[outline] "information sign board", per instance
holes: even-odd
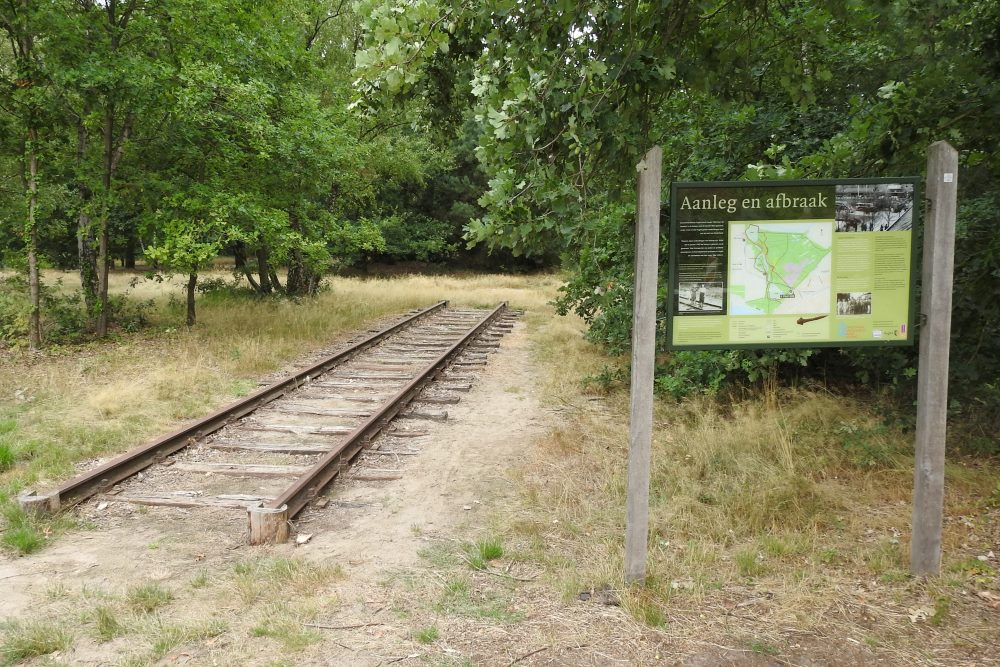
[[[844,347],[862,345],[908,345],[913,343],[915,227],[918,222],[918,181],[914,178],[836,180],[679,183],[672,184],[668,298],[669,349],[718,349],[784,347]]]

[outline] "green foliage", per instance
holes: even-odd
[[[730,355],[716,352],[677,352],[669,357],[665,365],[658,367],[655,379],[655,389],[678,399],[692,394],[703,393],[713,394],[719,391],[733,369]]]
[[[588,337],[618,355],[628,350],[631,314],[631,202],[634,198],[634,166],[648,146],[663,145],[665,181],[903,175],[922,173],[929,143],[945,138],[961,150],[960,212],[954,316],[952,414],[975,426],[975,437],[997,433],[998,405],[991,381],[1000,373],[1000,297],[999,152],[994,129],[1000,108],[1000,83],[995,75],[1000,59],[994,26],[1000,23],[1000,4],[996,0],[877,2],[726,3],[708,12],[687,12],[683,6],[604,2],[460,4],[443,0],[368,0],[367,43],[357,56],[359,107],[380,110],[387,96],[408,99],[437,94],[467,94],[481,128],[477,149],[489,186],[479,203],[486,210],[466,227],[467,240],[528,255],[559,249],[573,272],[558,302],[559,312],[577,312],[589,323]],[[733,381],[773,385],[805,374],[842,384],[892,389],[902,402],[912,402],[916,348],[872,351],[790,351],[668,356],[657,386],[674,395],[716,390]],[[472,81],[467,93],[450,77],[440,76],[446,68]]]
[[[856,466],[865,468],[884,467],[894,467],[901,452],[898,444],[892,439],[890,429],[884,424],[869,425],[849,422],[838,426],[835,433],[837,441],[847,456],[849,462]]]
[[[397,261],[411,259],[424,262],[439,262],[453,257],[459,246],[458,229],[451,223],[422,215],[411,214],[395,215],[382,219],[379,223],[379,228],[385,241],[381,254],[389,259]]]
[[[50,343],[65,344],[79,343],[91,337],[91,327],[80,291],[65,292],[61,280],[52,285],[40,285],[40,298],[42,305],[42,339]],[[27,281],[19,275],[0,279],[0,341],[14,346],[23,344],[27,333],[30,304],[27,295]],[[152,301],[134,301],[125,294],[118,294],[109,298],[109,323],[125,332],[136,332],[148,326],[150,313],[154,305]]]
[[[631,335],[632,283],[631,271],[634,237],[630,229],[623,231],[624,221],[634,218],[634,204],[609,204],[590,218],[581,232],[583,236],[578,253],[567,253],[565,260],[574,270],[555,303],[557,311],[561,316],[573,311],[588,324],[588,339],[606,348],[613,354],[622,354],[629,348]]]

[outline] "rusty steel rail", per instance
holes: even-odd
[[[309,472],[301,477],[279,497],[255,507],[249,507],[249,540],[251,544],[279,543],[287,541],[289,534],[289,521],[325,488],[354,457],[430,382],[440,375],[463,350],[502,315],[506,308],[505,302],[499,305],[443,353],[425,367],[379,409],[349,434],[342,443],[322,456]]]
[[[267,386],[238,401],[156,440],[127,452],[79,476],[44,494],[29,490],[18,496],[18,502],[23,509],[38,512],[55,512],[74,505],[112,486],[202,438],[245,416],[317,376],[344,362],[418,320],[447,306],[448,301],[441,301],[408,317],[396,324],[383,329],[345,350],[330,356],[309,367],[283,380]]]

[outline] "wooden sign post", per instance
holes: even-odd
[[[945,447],[948,392],[949,356],[957,197],[958,153],[949,143],[942,141],[930,145],[927,166],[926,195],[929,202],[929,212],[925,221],[922,278],[921,321],[919,354],[912,543],[911,548],[911,574],[918,575],[937,574],[940,568],[943,513]]]
[[[625,582],[635,582],[645,578],[648,524],[648,511],[653,410],[653,382],[655,355],[656,312],[662,160],[662,149],[657,146],[650,149],[639,164],[638,201],[635,234],[635,271],[631,371],[629,452],[628,466],[625,551]]]

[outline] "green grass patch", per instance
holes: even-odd
[[[472,568],[479,570],[483,570],[487,568],[489,562],[501,558],[504,554],[504,550],[502,542],[499,538],[486,538],[463,546],[467,561]]]
[[[205,588],[209,583],[209,577],[206,571],[200,571],[190,580],[189,584],[192,588],[197,589]]]
[[[17,459],[15,451],[12,445],[4,441],[0,440],[0,472],[11,469],[14,465]]]
[[[651,627],[661,628],[666,626],[667,620],[662,597],[659,593],[644,586],[635,586],[625,590],[622,597],[622,607],[637,621]]]
[[[73,641],[73,636],[62,624],[43,621],[10,621],[0,624],[0,635],[2,639],[0,646],[0,664],[12,665],[69,648]]]
[[[12,502],[8,502],[2,505],[2,514],[6,524],[0,542],[8,549],[19,555],[25,555],[33,553],[41,549],[46,541],[46,532],[51,532],[51,527],[47,527],[34,516],[23,511],[19,506]]]
[[[758,655],[771,656],[777,656],[781,652],[779,648],[767,641],[763,640],[754,640],[750,642],[750,650]]]
[[[760,558],[756,549],[744,549],[737,552],[734,557],[735,564],[740,575],[749,578],[759,577],[767,572],[767,568],[764,562]]]
[[[143,613],[150,613],[170,603],[175,598],[170,591],[155,583],[147,583],[131,588],[126,594],[125,598],[126,602],[131,609]]]
[[[227,625],[219,620],[210,620],[189,624],[164,624],[159,626],[154,636],[152,647],[152,658],[156,660],[164,656],[178,646],[191,642],[219,636],[227,630]]]
[[[117,617],[114,610],[110,607],[105,605],[99,605],[92,611],[92,618],[94,625],[94,633],[98,642],[106,642],[124,634],[124,627]]]
[[[416,631],[413,636],[418,643],[425,644],[431,644],[439,638],[440,632],[436,626],[430,626]]]
[[[236,563],[233,567],[232,584],[238,596],[244,604],[250,604],[278,590],[290,589],[295,592],[303,594],[315,593],[331,582],[345,577],[341,565],[320,564],[297,558],[271,557],[254,557]]]
[[[973,575],[991,575],[995,573],[994,569],[986,562],[981,561],[976,558],[968,557],[949,563],[946,568],[950,572]]]
[[[268,605],[264,610],[258,623],[250,631],[250,635],[254,637],[265,637],[273,639],[281,643],[283,650],[288,651],[299,651],[322,640],[322,635],[315,630],[305,627],[301,616],[283,604]]]
[[[435,611],[445,614],[484,619],[489,619],[502,623],[514,623],[524,618],[522,613],[511,608],[510,601],[496,591],[475,589],[469,581],[463,578],[449,580],[434,607]]]

